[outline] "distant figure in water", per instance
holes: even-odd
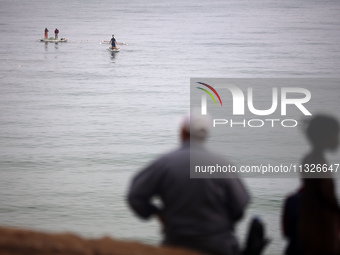
[[[180,126],[180,134],[181,146],[173,151],[160,157],[145,168],[134,177],[128,193],[128,202],[132,209],[143,219],[148,219],[153,216],[157,216],[163,227],[163,245],[176,246],[218,255],[237,255],[242,254],[234,231],[236,223],[241,220],[251,197],[242,182],[236,175],[226,173],[225,178],[190,178],[190,157],[197,157],[203,162],[213,162],[219,165],[229,165],[228,161],[214,154],[203,146],[209,132],[209,123],[199,114],[191,114],[184,117]],[[155,204],[152,199],[159,196],[162,205]]]
[[[48,39],[48,33],[49,31],[46,27],[44,33],[45,31],[45,39]]]
[[[59,40],[58,39],[59,30],[56,28],[54,32],[55,34],[55,40]]]
[[[324,155],[326,151],[336,151],[339,141],[339,122],[331,116],[319,115],[311,119],[306,130],[307,137],[312,147],[311,151],[304,158],[302,163],[304,167],[301,174],[302,180],[302,186],[300,191],[288,199],[285,207],[287,236],[291,238],[293,245],[287,248],[286,254],[317,255],[333,255],[340,254],[340,243],[339,239],[340,227],[340,209],[336,199],[334,183],[330,169],[335,170],[336,166],[327,163]]]
[[[112,49],[118,49],[116,46],[117,43],[115,38],[113,34],[112,37],[110,41]]]

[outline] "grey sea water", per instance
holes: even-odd
[[[69,231],[88,237],[99,237],[105,235],[155,244],[160,241],[160,230],[157,221],[142,222],[131,213],[125,202],[125,196],[131,177],[152,159],[178,145],[177,131],[179,118],[190,108],[189,86],[191,77],[241,78],[322,77],[338,77],[340,62],[339,40],[340,36],[340,4],[337,0],[321,1],[300,0],[226,1],[136,1],[82,1],[0,0],[0,224],[56,232]],[[246,225],[251,216],[259,214],[267,226],[268,235],[273,239],[265,254],[281,254],[285,244],[280,231],[280,215],[283,198],[298,187],[298,179],[246,179],[246,183],[253,196],[251,207],[238,229],[238,234],[243,242]],[[55,28],[60,30],[59,36],[68,38],[68,43],[46,44],[38,41],[42,36],[46,26],[51,37]],[[114,33],[117,41],[126,43],[118,54],[111,54],[100,40],[109,40]],[[233,146],[238,149],[243,141],[239,139]],[[339,153],[332,157],[339,160]]]

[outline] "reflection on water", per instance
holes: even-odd
[[[298,1],[288,0],[283,3],[271,0],[247,2],[233,0],[223,3],[219,0],[205,1],[150,1],[146,4],[134,0],[117,2],[113,11],[109,1],[85,1],[80,5],[64,0],[50,2],[47,10],[40,0],[24,1],[19,5],[11,0],[3,0],[0,18],[0,59],[1,63],[0,74],[0,216],[3,224],[57,231],[72,231],[88,236],[108,235],[157,243],[160,239],[158,226],[155,221],[143,223],[136,219],[126,207],[125,193],[132,175],[156,156],[177,146],[177,125],[179,117],[188,110],[190,77],[318,77],[337,76],[340,63],[338,10],[340,6],[338,0],[321,4],[316,1],[304,5]],[[273,241],[266,254],[281,254],[283,244],[278,226],[282,198],[297,186],[297,180],[250,180],[248,182],[254,198],[250,214],[259,214],[267,224]],[[58,27],[69,41],[65,43],[40,45],[41,27]],[[119,53],[108,53],[107,45],[98,43],[114,33],[121,41],[128,42]],[[242,156],[244,142],[241,138],[229,145]],[[26,50],[18,50],[21,46],[24,37]]]

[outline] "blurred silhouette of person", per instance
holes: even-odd
[[[285,250],[285,255],[298,255],[302,254],[300,248],[299,244],[298,229],[298,224],[300,209],[301,199],[302,187],[296,192],[287,197],[284,203],[282,219],[282,228],[283,236],[288,239],[288,244]]]
[[[55,40],[59,40],[58,39],[59,30],[56,28],[54,32],[55,34]]]
[[[44,31],[45,32],[44,37],[45,35],[45,39],[48,39],[48,33],[49,31],[46,27]]]
[[[306,130],[307,137],[311,144],[312,150],[304,158],[302,163],[305,171],[302,172],[302,187],[300,200],[301,200],[298,219],[298,243],[303,255],[329,255],[340,254],[339,229],[340,209],[336,199],[335,190],[333,179],[330,171],[312,172],[313,167],[320,166],[327,167],[322,169],[327,169],[332,167],[326,160],[324,155],[326,151],[334,151],[338,148],[339,132],[339,123],[333,117],[322,115],[318,115],[311,119]]]
[[[209,132],[209,123],[198,114],[191,114],[184,117],[180,127],[181,146],[177,149],[160,157],[135,176],[132,181],[128,194],[128,202],[134,212],[144,219],[148,219],[152,216],[157,216],[163,227],[163,245],[181,247],[217,255],[236,255],[241,254],[238,241],[234,234],[235,225],[241,219],[250,200],[250,196],[242,182],[236,175],[231,178],[208,179],[204,178],[190,178],[190,157],[198,157],[202,160],[212,161],[220,165],[228,165],[229,162],[206,149],[204,144]],[[162,205],[157,205],[151,200],[155,197],[159,197]]]

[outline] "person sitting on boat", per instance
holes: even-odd
[[[119,49],[116,47],[116,43],[117,43],[115,38],[113,34],[112,37],[110,41],[112,48],[113,49]]]
[[[48,33],[49,31],[46,27],[45,29],[45,39],[48,39]]]
[[[59,30],[56,28],[54,32],[55,34],[55,40],[59,40],[58,39]]]

